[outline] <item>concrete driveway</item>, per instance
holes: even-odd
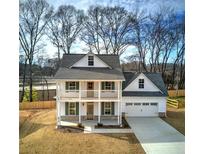
[[[140,118],[136,117],[132,118],[127,118],[127,121],[138,139],[140,142],[146,153],[151,154],[184,154],[185,152],[185,139],[184,135],[179,132],[174,128],[159,118],[144,118],[146,117]]]

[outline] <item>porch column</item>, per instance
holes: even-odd
[[[118,123],[119,125],[121,120],[120,119],[120,113],[121,115],[120,110],[120,81],[118,81],[118,103],[117,101],[118,105]]]
[[[101,104],[99,100],[98,105],[98,123],[100,123],[101,119],[100,120],[101,112]]]
[[[117,102],[118,106],[118,126],[120,123],[120,102],[119,101]]]
[[[79,123],[81,123],[81,102],[79,102]]]
[[[81,99],[81,81],[79,81],[79,99]]]
[[[100,120],[101,116],[100,118],[101,114],[101,105],[100,101],[101,97],[101,83],[99,80],[98,85],[98,123],[100,123],[101,119]]]
[[[122,81],[120,81],[120,124],[122,124]]]
[[[56,113],[57,117],[56,115],[57,119],[57,126],[61,125],[61,104],[59,99],[57,95],[56,100],[57,115]]]

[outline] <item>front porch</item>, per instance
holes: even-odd
[[[95,125],[99,124],[108,125],[121,125],[122,120],[121,109],[121,103],[120,101],[116,102],[69,102],[65,101],[67,102],[57,102],[57,125],[60,126],[60,125],[76,123],[80,124],[87,123],[87,122],[94,123]]]

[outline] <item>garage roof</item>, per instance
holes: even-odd
[[[168,96],[167,90],[161,75],[160,73],[144,72],[123,72],[125,77],[125,82],[123,82],[123,90],[133,81],[142,73],[156,85],[162,92],[163,93],[159,94],[161,92],[155,92],[139,91],[134,91],[136,92],[130,91],[123,91],[123,96]]]

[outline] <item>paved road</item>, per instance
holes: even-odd
[[[147,154],[184,154],[185,152],[185,139],[184,135],[179,132],[174,128],[159,118],[142,118],[134,117],[136,118],[131,117],[133,118],[128,118],[127,120],[133,131]]]

